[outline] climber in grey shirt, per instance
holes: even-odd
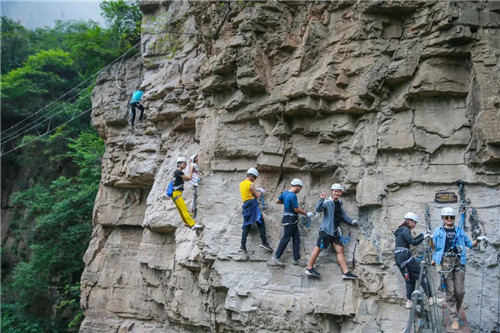
[[[323,212],[324,214],[316,246],[312,253],[305,273],[310,276],[319,277],[321,274],[314,269],[314,265],[317,258],[322,250],[327,248],[329,244],[332,244],[337,254],[337,261],[342,270],[343,275],[342,276],[343,279],[355,279],[359,278],[348,270],[344,252],[343,244],[340,237],[339,227],[341,220],[352,226],[357,226],[357,221],[348,217],[343,208],[343,204],[340,198],[343,192],[340,184],[333,184],[331,188],[332,192],[332,196],[325,201],[325,192],[322,193],[316,207],[316,212]]]

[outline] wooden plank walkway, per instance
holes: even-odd
[[[472,333],[472,330],[467,321],[464,310],[461,308],[459,311],[459,325],[460,325],[458,330],[453,330],[451,327],[452,322],[450,318],[450,311],[448,308],[446,303],[443,303],[442,310],[443,308],[443,317],[444,323],[446,327],[446,332],[453,333]]]

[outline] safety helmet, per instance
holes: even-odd
[[[254,177],[258,177],[259,173],[256,168],[249,168],[247,171],[247,175],[249,175],[250,174],[256,176]]]
[[[340,184],[336,183],[331,186],[331,190],[339,190],[343,191],[342,186]]]
[[[418,217],[415,213],[411,212],[407,212],[404,217],[405,220],[412,219],[410,220],[414,220],[413,221],[418,223],[419,222],[419,218]]]
[[[199,154],[195,154],[190,157],[190,158],[193,162],[195,159],[198,155]]]
[[[291,185],[294,186],[299,186],[303,187],[303,182],[299,179],[294,179],[291,181]]]
[[[185,162],[187,162],[186,158],[181,156],[182,157],[178,157],[176,161],[177,164]]]
[[[447,207],[443,208],[441,212],[441,216],[455,216],[455,212],[453,208],[451,207]]]

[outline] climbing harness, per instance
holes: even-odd
[[[485,263],[486,257],[486,251],[488,246],[488,242],[486,241],[485,240],[484,247],[484,251],[482,267],[482,281],[481,288],[480,307],[480,323],[479,327],[483,327],[482,324],[482,317],[483,301],[484,287],[485,271],[486,261]]]
[[[351,235],[351,230],[349,230],[349,232],[347,236],[344,236],[340,227],[337,227],[338,233],[342,243],[345,245],[349,243]]]
[[[477,216],[477,210],[476,208],[472,208],[471,213],[469,217],[469,223],[471,227],[471,235],[473,239],[477,239],[481,234],[481,230],[480,225],[484,226],[484,222],[480,220]]]
[[[301,217],[300,218],[300,223],[299,225],[303,228],[309,228],[311,225],[311,218],[306,215],[305,215]]]

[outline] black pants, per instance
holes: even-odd
[[[141,104],[137,103],[133,102],[135,103],[130,103],[131,113],[131,126],[135,125],[134,124],[135,119],[136,115],[136,106],[141,112],[139,118],[139,120],[142,120],[144,109],[144,108]]]
[[[265,226],[264,222],[260,223],[256,222],[255,224],[257,224],[259,231],[261,240],[263,245],[268,245]],[[249,226],[243,227],[243,229],[241,241],[241,249],[247,250],[246,249],[246,243],[248,234],[252,226],[253,225],[247,225]]]
[[[279,258],[281,257],[291,238],[293,243],[293,252],[294,260],[300,260],[300,238],[298,224],[294,224],[292,225],[285,225],[284,228],[283,236],[281,239],[275,254],[276,257]]]
[[[411,295],[415,289],[418,279],[420,271],[420,265],[418,261],[414,259],[411,259],[406,266],[408,270],[409,276],[409,280],[405,280],[406,284],[406,295],[407,299],[411,299]],[[396,264],[404,278],[405,268],[401,267],[401,263],[410,258],[409,251],[407,255],[403,254],[400,256],[396,253]],[[432,296],[430,285],[426,275],[423,275],[422,278],[421,285],[428,298]]]

